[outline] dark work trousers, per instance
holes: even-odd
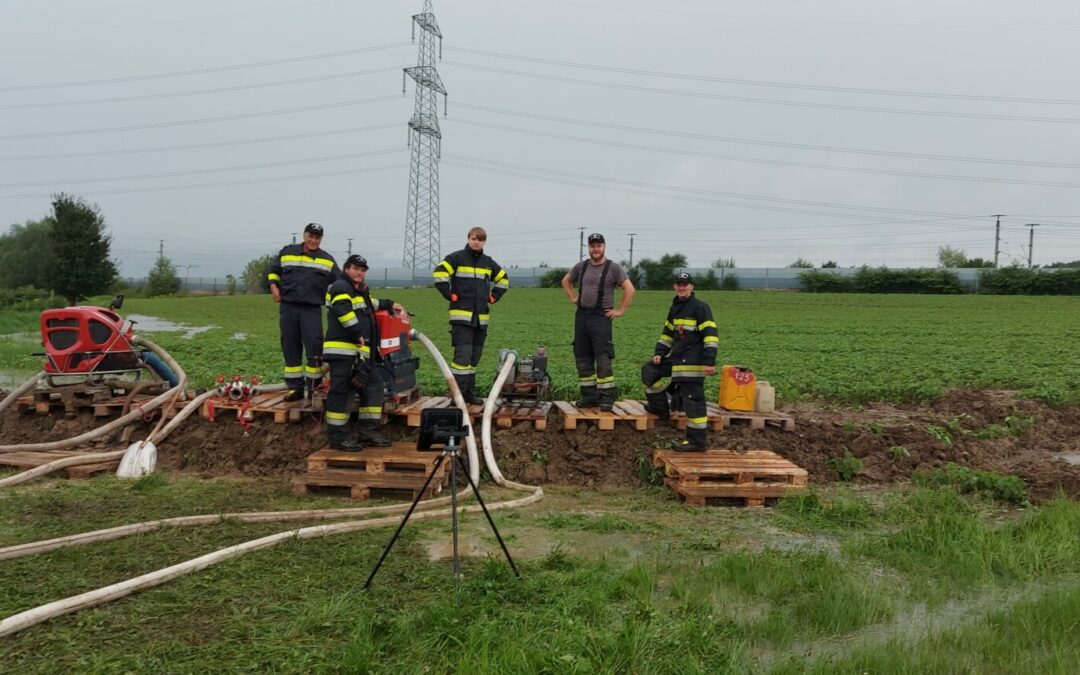
[[[485,327],[457,324],[452,324],[450,331],[454,353],[451,369],[458,385],[464,395],[475,394],[475,384],[476,368],[479,363],[482,353],[487,331]]]
[[[669,411],[669,400],[671,385],[677,387],[688,422],[686,439],[696,446],[704,448],[706,443],[707,429],[707,409],[705,400],[703,371],[699,371],[700,376],[672,377],[672,362],[662,360],[660,364],[654,364],[650,361],[642,365],[642,382],[646,390],[646,396],[650,410],[664,418]],[[661,385],[662,378],[671,378],[670,384]]]
[[[612,361],[615,355],[612,337],[612,320],[605,317],[603,309],[578,307],[575,316],[575,328],[573,348],[583,403],[614,403],[616,392]]]
[[[382,381],[369,359],[358,360],[354,357],[335,356],[327,359],[330,370],[330,388],[327,394],[324,416],[328,440],[343,440],[347,437],[349,421],[355,409],[358,422],[358,427],[362,430],[370,430],[378,428],[382,415],[384,394]],[[353,401],[359,402],[357,407]],[[360,391],[356,390],[359,383]]]
[[[318,305],[284,302],[279,305],[279,319],[281,348],[285,363],[284,376],[286,386],[291,389],[303,389],[305,378],[313,388],[321,382],[321,370],[323,338],[322,308]],[[306,352],[306,364],[303,358]]]

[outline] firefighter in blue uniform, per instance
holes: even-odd
[[[490,305],[498,301],[509,288],[509,279],[504,269],[483,251],[487,236],[483,227],[473,227],[468,231],[466,248],[447,255],[433,271],[435,287],[449,302],[449,321],[454,354],[450,368],[467,404],[484,403],[475,390],[476,369],[481,357],[489,320]]]
[[[642,381],[646,389],[647,402],[646,410],[657,415],[662,419],[668,419],[670,414],[669,385],[658,386],[662,378],[671,377],[670,385],[677,387],[688,422],[686,439],[673,445],[675,449],[681,451],[702,451],[706,449],[707,413],[704,391],[704,379],[716,373],[715,364],[719,342],[717,325],[708,304],[696,298],[691,275],[685,272],[677,274],[674,281],[675,295],[652,359],[642,366]]]
[[[305,398],[305,380],[309,389],[314,389],[321,383],[323,328],[321,311],[327,287],[340,276],[340,271],[333,257],[320,247],[324,231],[319,223],[309,223],[304,230],[302,243],[284,246],[267,271],[272,298],[279,306],[279,319],[281,348],[285,363],[284,379],[289,391],[284,400],[295,401]]]
[[[374,313],[378,310],[392,310],[401,313],[405,311],[401,305],[390,300],[372,298],[365,280],[368,265],[366,259],[359,255],[352,255],[345,261],[342,277],[326,290],[327,321],[326,340],[323,346],[323,357],[330,367],[330,386],[325,405],[325,420],[327,440],[332,449],[357,452],[367,446],[390,446],[391,440],[378,431],[383,409],[384,384],[375,367],[379,357],[380,338]],[[348,434],[354,392],[359,399],[356,411],[358,436],[352,440]]]

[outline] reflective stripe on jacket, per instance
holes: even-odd
[[[661,334],[656,345],[655,354],[669,359],[672,363],[672,378],[687,378],[704,377],[704,367],[715,365],[719,340],[717,326],[708,303],[698,300],[692,292],[690,297],[682,301],[676,296],[670,309]]]
[[[348,279],[343,277],[332,284],[325,294],[325,302],[327,309],[327,326],[323,348],[323,359],[358,356],[363,359],[372,355],[372,345],[376,346],[375,356],[379,342],[378,329],[374,316],[375,310],[392,308],[393,301],[372,299],[367,285],[357,288]],[[361,337],[364,341],[364,345],[360,346]]]
[[[270,283],[278,285],[283,301],[303,304],[322,305],[327,287],[341,277],[340,271],[333,257],[321,248],[312,253],[305,253],[302,244],[292,244],[284,247],[269,267],[267,278]]]
[[[467,248],[447,255],[433,271],[434,285],[449,302],[449,319],[452,324],[464,324],[485,327],[489,320],[489,297],[498,301],[509,288],[509,279],[504,269],[483,252],[475,253]]]

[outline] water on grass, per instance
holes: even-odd
[[[136,324],[137,331],[144,332],[183,332],[182,339],[191,339],[196,335],[210,330],[217,327],[213,325],[201,326],[192,326],[180,323],[174,323],[157,317],[133,314],[126,317],[131,321]]]

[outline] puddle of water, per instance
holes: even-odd
[[[135,332],[183,332],[182,339],[191,339],[196,335],[218,327],[214,325],[200,326],[192,326],[185,324],[174,323],[157,317],[133,314],[126,317],[135,324]]]
[[[234,340],[242,341],[247,339],[247,337],[246,333],[242,332],[236,332],[232,337],[233,341]]]
[[[1062,460],[1071,465],[1080,465],[1080,452],[1067,452],[1059,455]]]

